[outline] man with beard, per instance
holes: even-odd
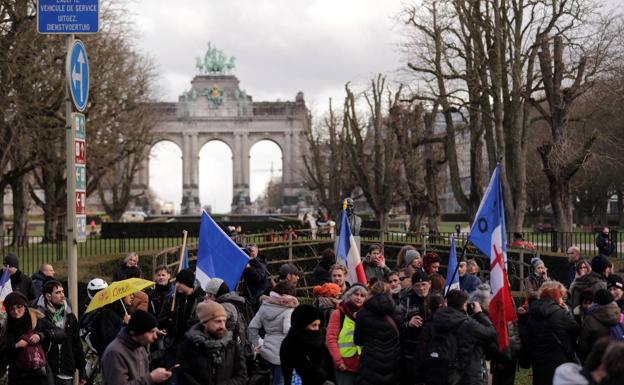
[[[199,322],[190,329],[186,334],[178,352],[178,360],[181,364],[178,376],[178,382],[182,385],[214,384],[245,385],[247,381],[245,357],[241,348],[232,338],[232,332],[226,329],[227,314],[223,306],[216,302],[208,300],[199,304],[196,309],[196,314]]]
[[[46,318],[56,327],[64,331],[64,336],[63,340],[56,343],[48,342],[45,347],[46,355],[54,376],[55,385],[68,385],[73,384],[73,379],[76,369],[79,371],[80,385],[84,385],[87,377],[85,370],[86,363],[81,341],[79,335],[78,321],[65,299],[64,289],[61,283],[55,280],[49,280],[42,286],[42,294],[39,298],[37,304],[38,309],[44,313]]]

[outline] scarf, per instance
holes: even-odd
[[[305,348],[317,349],[324,343],[325,339],[325,334],[323,330],[314,331],[305,329],[303,330],[299,330],[295,328],[291,328],[288,334],[292,335],[295,341],[302,344]]]
[[[46,300],[47,304],[46,307],[48,311],[52,314],[52,320],[56,327],[64,328],[65,324],[65,308],[66,310],[65,301],[59,308],[50,302]]]
[[[344,301],[346,302],[342,302],[339,306],[339,309],[347,316],[353,320],[355,320],[355,317],[358,310],[362,307],[357,305],[354,302],[350,301]]]
[[[222,365],[223,361],[223,355],[226,347],[232,340],[233,336],[232,332],[228,330],[222,338],[216,339],[211,336],[204,333],[201,329],[203,325],[197,324],[186,333],[186,337],[196,346],[201,348],[206,351],[212,362],[216,365]]]

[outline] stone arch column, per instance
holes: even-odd
[[[183,189],[181,207],[181,214],[186,215],[199,214],[201,210],[199,198],[199,177],[198,166],[199,160],[198,139],[197,133],[183,133],[183,140],[182,152],[183,162]]]
[[[247,131],[235,132],[234,140],[233,161],[233,198],[231,206],[232,213],[238,213],[247,212],[251,203],[249,187],[250,185],[250,169],[249,165],[250,157],[249,152],[250,148],[249,141],[249,136]]]

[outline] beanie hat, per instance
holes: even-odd
[[[131,316],[128,324],[127,329],[130,335],[136,336],[141,335],[157,327],[158,323],[157,319],[150,313],[146,311],[140,310],[136,310]]]
[[[12,253],[8,253],[4,258],[3,264],[8,266],[10,267],[19,268],[19,258],[16,254]]]
[[[196,313],[198,318],[201,323],[204,323],[216,318],[222,316],[227,318],[227,313],[224,307],[220,304],[214,301],[210,300],[206,300],[206,301],[199,303],[196,308]]]
[[[205,289],[205,293],[215,295],[216,298],[223,294],[230,292],[229,288],[222,278],[211,278],[206,285]]]
[[[28,307],[28,301],[27,299],[22,293],[14,291],[14,292],[8,294],[4,300],[3,304],[6,310],[15,305],[21,305],[27,307]]]
[[[430,276],[422,270],[418,269],[412,276],[412,284],[420,282],[430,282],[431,280]]]
[[[610,262],[607,257],[606,257],[602,255],[598,255],[593,258],[591,262],[591,266],[592,270],[598,273],[603,274],[605,270],[609,267],[610,263]]]
[[[614,301],[614,299],[611,293],[606,289],[599,289],[594,295],[594,303],[598,304],[599,305],[606,305]]]
[[[176,276],[176,282],[178,282],[185,285],[190,288],[194,288],[195,279],[195,275],[193,271],[189,269],[184,269],[180,271],[179,271]]]
[[[533,269],[534,270],[541,265],[545,265],[543,261],[539,257],[535,257],[531,259],[531,262],[530,262]]]
[[[613,274],[612,274],[608,277],[607,281],[607,285],[609,289],[613,287],[618,288],[622,290],[624,290],[624,283],[623,279],[619,275]]]
[[[420,253],[416,250],[411,250],[410,248],[405,254],[405,266],[409,266],[414,260],[421,257]]]
[[[313,288],[314,295],[324,297],[328,297],[335,298],[341,294],[341,287],[334,283],[325,283],[319,287],[318,285]]]
[[[295,308],[291,315],[291,326],[296,330],[304,330],[308,325],[316,320],[322,320],[322,314],[319,309],[311,305],[306,304],[302,304]]]

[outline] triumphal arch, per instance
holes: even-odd
[[[203,145],[213,140],[220,140],[229,146],[233,157],[233,190],[232,213],[246,213],[250,204],[250,148],[260,140],[269,140],[277,144],[282,152],[283,212],[295,212],[304,205],[306,190],[303,181],[303,152],[306,147],[304,130],[310,123],[309,112],[302,92],[297,93],[293,101],[257,102],[241,88],[237,77],[230,73],[234,68],[234,58],[228,58],[209,44],[207,53],[196,61],[198,73],[191,81],[190,89],[182,94],[176,103],[157,103],[155,107],[161,118],[155,129],[155,143],[165,140],[175,143],[181,149],[183,161],[183,195],[181,206],[181,214],[196,214],[200,212],[199,185],[199,152]],[[146,191],[149,185],[149,161],[146,160],[137,178],[137,187]]]

